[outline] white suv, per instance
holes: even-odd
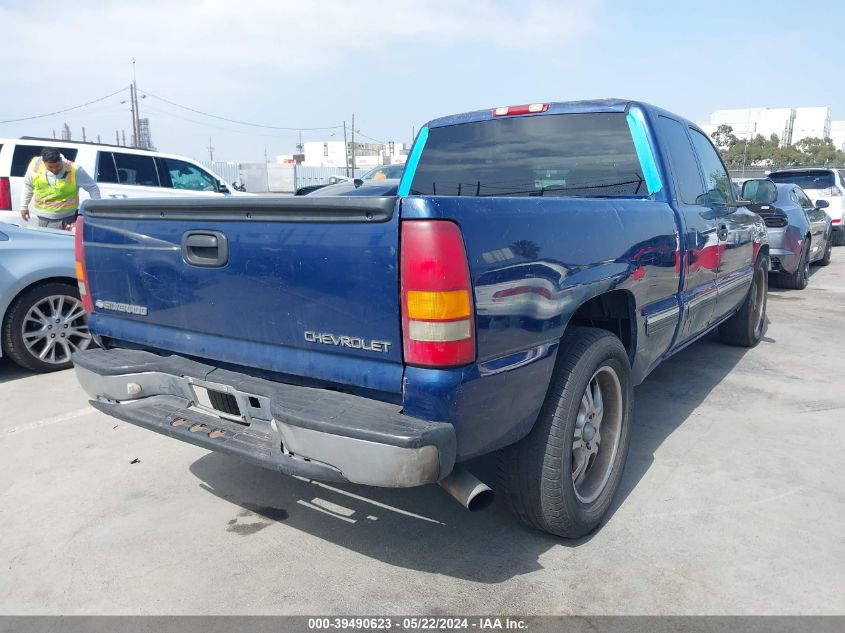
[[[38,138],[23,137],[19,139],[0,139],[0,220],[19,225],[25,224],[19,209],[22,183],[31,159],[40,155],[43,147],[56,147],[66,159],[77,163],[97,182],[102,198],[117,198],[195,196],[248,195],[235,190],[231,184],[224,183],[220,177],[194,161],[182,156],[119,146]],[[80,199],[85,200],[89,195],[81,188]],[[30,222],[37,222],[32,213]]]
[[[812,201],[825,200],[829,205],[824,210],[832,218],[833,244],[837,246],[845,245],[845,170],[840,170],[828,168],[796,168],[772,171],[767,177],[778,183],[792,183],[801,187]]]

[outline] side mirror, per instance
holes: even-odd
[[[816,201],[815,202],[815,208],[820,209],[825,209],[829,207],[830,205],[828,201],[824,200],[818,200]]]
[[[356,188],[358,188],[363,184],[363,180],[357,178],[353,180],[353,183]]]
[[[741,197],[753,204],[772,205],[777,199],[777,188],[773,181],[766,179],[752,179],[743,183],[742,188]]]
[[[219,193],[230,193],[230,191],[228,187],[222,181],[218,180],[217,182],[218,190]]]

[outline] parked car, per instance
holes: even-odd
[[[0,333],[2,337],[0,356],[5,355],[22,367],[33,371],[44,372],[70,368],[72,353],[86,349],[91,341],[87,323],[87,315],[80,300],[75,271],[73,234],[66,231],[26,228],[0,222]]]
[[[800,186],[812,201],[824,200],[828,205],[825,209],[826,214],[831,218],[833,230],[833,246],[840,246],[845,245],[845,170],[841,169],[821,168],[797,168],[772,171],[767,177],[777,183],[790,183]]]
[[[828,202],[821,200],[813,204],[802,189],[794,184],[778,184],[768,179],[752,179],[743,183],[742,196],[751,203],[748,207],[763,218],[767,228],[770,251],[770,269],[776,283],[790,289],[803,289],[808,285],[810,264],[816,262],[824,267],[830,263],[832,242],[832,225],[830,217],[824,212]]]
[[[395,196],[399,185],[399,180],[393,179],[383,179],[381,180],[372,180],[365,182],[358,182],[348,181],[322,187],[307,194],[310,197],[353,196]]]
[[[764,221],[735,198],[727,171],[709,137],[691,122],[654,106],[618,99],[488,109],[433,120],[421,129],[395,195],[393,185],[372,196],[387,179],[340,185],[345,194],[249,200],[188,200],[156,201],[106,200],[87,202],[77,233],[82,236],[79,266],[93,331],[106,347],[74,355],[77,377],[98,410],[141,427],[291,475],[396,488],[438,483],[470,510],[489,504],[492,491],[462,466],[470,459],[499,451],[503,498],[522,522],[558,535],[578,538],[595,529],[610,508],[621,480],[631,435],[633,390],[660,362],[717,327],[722,342],[753,348],[762,338],[765,325],[769,249]]]
[[[371,180],[400,179],[404,169],[404,164],[399,165],[390,165],[380,166],[370,170],[359,178],[354,178],[338,175],[329,176],[326,183],[305,186],[296,190],[295,195],[299,196],[304,195],[308,195],[318,190],[335,184],[350,183],[356,183],[356,186],[360,186],[360,183],[367,182]]]
[[[19,225],[25,224],[19,209],[22,183],[32,157],[40,156],[44,147],[57,147],[65,158],[80,165],[97,182],[102,198],[167,197],[241,195],[252,195],[241,192],[205,167],[186,157],[154,151],[100,144],[28,137],[17,139],[0,139],[0,220]],[[80,190],[80,201],[88,198],[87,192]],[[33,213],[29,223],[38,224]]]

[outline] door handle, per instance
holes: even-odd
[[[215,231],[187,231],[182,238],[182,252],[184,261],[191,265],[202,267],[222,267],[228,263],[228,242],[225,234]]]
[[[717,236],[720,241],[727,241],[728,235],[728,227],[724,224],[720,224],[717,232]]]

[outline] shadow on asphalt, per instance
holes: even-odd
[[[577,547],[593,537],[570,541],[553,537],[523,526],[511,515],[499,497],[488,510],[475,514],[469,513],[437,486],[400,490],[308,481],[285,476],[212,452],[193,463],[190,471],[200,480],[202,489],[240,507],[226,529],[246,537],[275,521],[392,565],[484,583],[496,583],[540,569],[539,557],[554,546]],[[722,345],[713,333],[664,362],[636,390],[631,446],[623,479],[607,519],[611,518],[652,465],[656,450],[690,415],[749,350]],[[495,456],[486,456],[468,463],[467,467],[482,480],[495,487]],[[775,341],[764,337],[764,345]]]
[[[634,418],[630,447],[623,478],[605,522],[609,521],[628,496],[639,483],[654,461],[654,455],[660,446],[704,401],[713,389],[732,371],[749,349],[725,345],[719,342],[718,332],[713,331],[699,341],[664,361],[635,389]],[[772,344],[776,341],[768,336],[765,329],[760,345]]]
[[[0,384],[21,378],[35,375],[35,373],[24,369],[20,367],[7,358],[0,358]]]

